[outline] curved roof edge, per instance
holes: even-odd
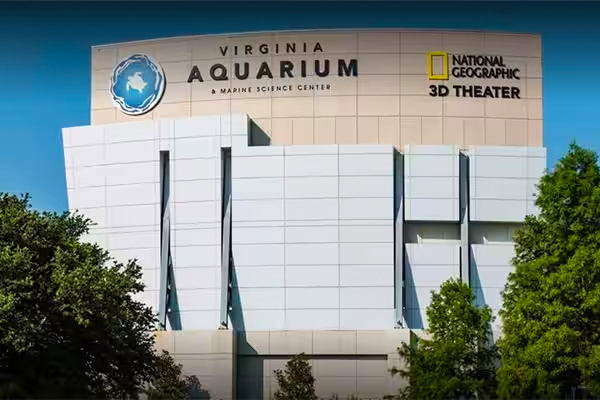
[[[146,43],[147,44],[168,40],[179,40],[216,37],[235,37],[253,35],[259,35],[279,33],[297,33],[322,32],[326,33],[331,32],[358,32],[363,31],[367,32],[372,31],[387,32],[432,32],[436,33],[445,32],[470,33],[505,35],[542,37],[540,33],[526,32],[517,32],[493,30],[457,29],[429,28],[330,28],[322,28],[320,29],[303,29],[281,30],[271,30],[210,34],[202,34],[145,39],[97,45],[91,46],[92,49],[98,48],[109,47],[121,45]]]

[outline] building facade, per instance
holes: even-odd
[[[63,129],[69,206],[97,222],[86,239],[100,244],[121,262],[135,257],[143,267],[146,291],[139,297],[155,309],[165,329],[158,334],[158,345],[172,352],[188,374],[196,374],[212,399],[270,399],[276,389],[273,370],[283,367],[291,355],[304,351],[311,358],[319,396],[378,398],[396,392],[402,382],[390,376],[389,369],[400,364],[394,349],[428,326],[425,313],[433,290],[453,276],[470,283],[480,304],[487,304],[497,313],[513,253],[512,234],[529,214],[535,214],[535,187],[547,164],[543,139],[541,41],[538,35],[449,31],[355,30],[264,33],[176,38],[96,47],[92,48],[92,95],[91,126]]]

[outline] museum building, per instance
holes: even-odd
[[[143,268],[146,290],[138,297],[156,310],[163,328],[157,335],[158,346],[170,351],[189,374],[195,374],[213,399],[271,399],[277,387],[273,371],[284,366],[289,357],[302,351],[310,357],[319,397],[379,398],[396,392],[403,383],[388,370],[400,363],[395,349],[427,327],[426,311],[432,292],[451,277],[459,277],[473,288],[479,304],[488,304],[496,315],[501,306],[501,294],[514,254],[512,235],[528,214],[535,214],[535,188],[547,165],[543,137],[541,36],[505,33],[390,29],[269,32],[171,38],[92,47],[91,125],[63,128],[63,137],[69,206],[96,222],[84,240],[97,243],[119,261],[136,259]],[[500,333],[500,319],[494,325],[495,336]]]

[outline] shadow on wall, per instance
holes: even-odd
[[[416,290],[414,279],[412,274],[412,270],[408,253],[405,248],[404,258],[406,283],[405,286],[408,290],[406,291],[407,311],[406,321],[409,329],[424,329],[424,324]]]
[[[236,393],[235,397],[238,399],[264,399],[264,389],[263,385],[264,379],[264,357],[259,357],[257,351],[248,343],[246,334],[245,323],[243,315],[234,260],[232,258],[231,263],[231,301],[232,307],[230,315],[232,327],[236,335],[237,344],[236,371]]]
[[[167,315],[168,322],[171,330],[182,330],[182,326],[176,285],[173,267],[171,266],[169,269],[171,287],[170,294],[169,302],[168,306],[170,310]]]
[[[476,261],[472,247],[470,247],[470,283],[473,293],[475,297],[475,305],[479,307],[484,307],[487,303],[484,291],[482,287],[481,281],[479,273],[479,269]],[[490,322],[488,325],[491,337],[489,338],[490,342],[495,342],[493,322]]]
[[[475,296],[475,304],[480,307],[486,304],[485,294],[481,286],[481,282],[479,273],[477,263],[475,259],[473,250],[474,249],[470,248],[470,281],[474,296]]]
[[[271,143],[271,139],[269,135],[259,126],[252,120],[250,123],[250,135],[249,144],[253,146],[269,146]]]

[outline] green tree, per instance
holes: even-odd
[[[274,371],[279,387],[277,391],[274,395],[275,400],[318,400],[314,387],[315,379],[312,373],[312,369],[304,353],[300,353],[287,362],[285,370],[276,370]]]
[[[427,311],[429,327],[427,331],[429,338],[416,339],[413,343],[405,343],[397,350],[407,369],[392,369],[392,375],[398,374],[408,380],[408,386],[399,392],[399,399],[448,399],[459,398],[474,399],[491,398],[495,390],[496,353],[491,334],[492,313],[488,306],[481,307],[475,306],[475,296],[468,285],[459,280],[451,279],[441,285],[439,292],[432,291],[432,299]]]
[[[146,392],[148,400],[180,400],[199,398],[208,398],[208,393],[202,389],[198,379],[194,376],[182,376],[182,366],[176,363],[172,357],[168,352],[163,351],[158,360],[158,372],[156,377],[150,384]]]
[[[107,252],[96,245],[81,243],[80,239],[90,226],[90,221],[79,215],[68,213],[41,213],[31,209],[29,196],[0,195],[0,398],[113,398],[117,399],[136,398],[146,383],[157,375],[157,355],[154,349],[154,336],[150,333],[156,326],[156,317],[150,308],[131,297],[144,289],[141,280],[141,267],[133,260],[124,265],[112,260]]]
[[[560,398],[570,394],[573,387],[586,387],[596,395],[600,394],[600,177],[597,155],[572,143],[568,152],[557,164],[553,170],[541,178],[536,201],[540,215],[527,217],[523,228],[515,235],[515,270],[509,277],[503,296],[503,336],[498,343],[502,364],[498,372],[499,394],[502,398]]]

